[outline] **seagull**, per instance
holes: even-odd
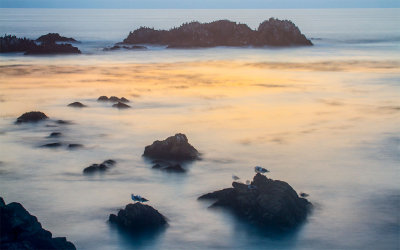
[[[260,166],[256,166],[254,169],[256,173],[261,173],[261,174],[265,173],[270,172],[270,171]]]
[[[133,201],[142,202],[147,202],[148,200],[146,198],[142,197],[139,195],[137,195],[131,194],[131,198]]]
[[[234,175],[232,175],[232,179],[235,180],[235,181],[240,179],[238,176]]]

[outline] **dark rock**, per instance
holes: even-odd
[[[174,136],[169,137],[163,141],[154,141],[152,145],[146,146],[144,152],[143,156],[154,159],[159,159],[180,161],[195,160],[199,159],[199,153],[193,146],[189,144],[186,135],[182,134],[177,134]]]
[[[130,47],[124,46],[125,49],[138,50],[146,50],[147,48],[148,47],[144,46],[134,45],[136,46],[132,46]]]
[[[120,97],[120,102],[126,103],[131,102],[129,100],[124,97],[122,97],[121,99]]]
[[[103,51],[112,51],[121,49],[121,47],[117,45],[115,45],[112,47],[104,48]]]
[[[28,49],[25,53],[25,55],[37,55],[44,54],[42,55],[51,54],[80,54],[81,52],[78,48],[73,46],[70,44],[66,44],[46,43],[42,43],[44,44],[34,46],[34,47]]]
[[[106,96],[101,96],[96,100],[99,101],[107,101],[110,99]]]
[[[57,138],[62,136],[62,133],[60,132],[53,132],[48,136],[51,138]]]
[[[41,147],[52,148],[56,148],[62,146],[62,144],[58,142],[54,143],[50,143],[42,145]]]
[[[158,169],[169,172],[184,173],[187,171],[179,164],[170,164],[172,163],[162,164],[158,163],[152,166],[153,169]]]
[[[309,196],[309,194],[302,192],[300,194],[301,197],[305,198]]]
[[[75,102],[68,104],[69,107],[73,107],[80,108],[87,107],[87,106],[79,102]]]
[[[113,51],[122,49],[131,50],[146,50],[147,48],[148,47],[138,45],[130,46],[122,46],[122,47],[118,45],[114,45],[113,47],[108,47],[103,49],[103,51]]]
[[[34,122],[38,122],[49,118],[42,112],[36,111],[32,111],[30,112],[24,113],[24,114],[17,118],[16,122],[17,124],[21,123]]]
[[[68,147],[68,149],[74,149],[81,148],[84,146],[81,144],[69,144]]]
[[[67,241],[65,237],[59,237],[53,238],[52,233],[42,228],[36,217],[31,215],[20,203],[16,203],[14,202],[6,205],[0,196],[0,222],[1,226],[0,235],[0,249],[44,249],[65,250],[76,249],[72,243]]]
[[[111,223],[115,224],[124,229],[134,231],[142,231],[148,229],[156,229],[167,225],[167,222],[164,216],[155,209],[149,205],[145,205],[139,202],[135,203],[126,205],[125,209],[121,209],[117,215],[113,214],[110,214],[109,219]]]
[[[70,42],[74,43],[78,42],[73,38],[70,38],[61,36],[57,33],[48,33],[48,34],[40,36],[36,41],[39,42],[44,43],[48,43],[65,42]]]
[[[25,38],[17,38],[16,36],[8,35],[3,36],[5,37],[0,37],[0,53],[15,52],[24,52],[31,48],[36,46],[36,43],[32,40]]]
[[[229,188],[203,195],[198,199],[214,199],[216,200],[212,207],[224,207],[229,209],[239,216],[250,222],[261,226],[265,228],[280,231],[285,231],[293,228],[305,220],[311,208],[311,203],[307,200],[298,196],[294,189],[288,184],[282,181],[269,179],[258,172],[253,179],[250,185],[234,182],[232,183],[233,188]],[[254,188],[249,188],[251,186]]]
[[[68,125],[73,124],[69,121],[61,120],[57,120],[56,123],[62,125]]]
[[[111,96],[108,100],[108,101],[113,102],[120,102],[120,98],[119,98],[115,96]]]
[[[130,108],[130,106],[121,102],[119,102],[117,103],[112,105],[112,107],[120,109],[125,109]]]
[[[272,18],[262,23],[257,30],[253,30],[244,24],[239,24],[226,20],[222,20],[206,23],[193,22],[184,24],[179,27],[168,30],[158,30],[142,27],[130,33],[127,38],[122,42],[125,44],[153,44],[166,45],[170,48],[189,48],[204,47],[227,46],[283,46],[302,45],[307,46],[312,44],[291,21],[285,20],[284,21]]]
[[[83,173],[88,174],[98,172],[103,172],[107,171],[110,167],[114,166],[117,163],[113,160],[109,159],[100,164],[92,164],[92,165],[88,167],[83,170]]]

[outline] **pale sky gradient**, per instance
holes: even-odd
[[[166,8],[171,9],[178,8],[201,8],[210,9],[214,8],[219,9],[234,9],[245,8],[249,9],[270,8],[400,8],[400,0],[279,0],[218,0],[196,0],[192,1],[186,0],[0,0],[0,7],[3,8],[116,8],[161,9]]]

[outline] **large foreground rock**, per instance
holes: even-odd
[[[123,43],[128,44],[153,44],[166,45],[170,48],[206,47],[225,46],[308,46],[312,45],[311,41],[306,38],[295,24],[287,20],[280,20],[272,18],[260,24],[257,30],[250,29],[246,24],[242,24],[225,20],[221,20],[208,23],[191,22],[183,24],[179,27],[168,30],[157,30],[150,28],[142,27],[130,33]]]
[[[212,207],[224,207],[230,209],[238,216],[247,220],[252,223],[257,224],[267,229],[282,231],[289,230],[304,221],[311,208],[311,203],[304,198],[299,197],[294,189],[287,183],[282,181],[269,179],[264,175],[257,173],[250,185],[235,182],[231,183],[233,187],[210,193],[203,195],[198,199],[214,199],[216,200]]]
[[[35,42],[32,40],[25,38],[17,38],[16,36],[10,35],[6,35],[2,37],[0,37],[0,53],[17,52],[24,52],[33,47],[36,46]]]
[[[0,196],[0,249],[28,249],[26,250],[40,249],[69,250],[76,249],[72,243],[67,241],[65,237],[59,237],[53,238],[52,233],[42,228],[36,217],[31,215],[20,203],[9,203],[7,206]]]
[[[166,225],[167,223],[165,217],[155,209],[149,205],[145,205],[139,202],[135,203],[126,205],[125,209],[120,210],[117,215],[113,214],[110,214],[109,219],[110,222],[115,224],[124,229],[135,231],[140,231],[150,229],[156,229]]]
[[[191,145],[189,143],[186,135],[179,133],[166,139],[162,141],[154,141],[152,145],[146,146],[144,152],[143,156],[154,159],[159,159],[179,161],[187,161],[199,159],[199,152]]]
[[[38,122],[49,118],[42,112],[38,111],[30,111],[32,112],[27,112],[22,115],[21,116],[17,118],[16,122],[17,124],[21,123],[34,122]]]

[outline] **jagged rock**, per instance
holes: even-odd
[[[168,30],[157,30],[150,28],[142,27],[130,33],[127,38],[122,42],[125,44],[153,44],[166,45],[170,48],[212,47],[219,46],[288,46],[297,45],[308,46],[313,44],[309,41],[291,21],[285,20],[281,20],[270,18],[269,20],[262,23],[257,30],[253,30],[244,24],[239,24],[226,20],[221,20],[208,23],[191,22],[183,24],[179,27]]]
[[[40,36],[38,39],[36,39],[37,42],[46,43],[67,42],[71,42],[74,43],[79,42],[74,39],[75,38],[70,38],[61,36],[57,33],[48,33],[48,34]]]
[[[3,36],[5,37],[0,37],[0,53],[15,52],[24,52],[31,48],[36,46],[36,43],[32,40],[25,38],[17,38],[16,36],[8,35]]]
[[[125,109],[130,108],[130,106],[124,103],[120,102],[117,103],[112,105],[112,107],[120,109]]]
[[[17,118],[16,122],[17,124],[21,123],[34,122],[38,122],[49,118],[42,112],[38,111],[30,111],[32,112],[27,112],[22,115],[21,116]]]
[[[76,249],[75,246],[64,237],[59,237],[53,238],[52,233],[42,228],[36,217],[31,215],[20,203],[13,202],[6,205],[3,199],[0,196],[0,223],[1,227],[0,234],[0,249],[22,249],[31,250],[38,249],[71,250]]]
[[[299,197],[293,188],[287,183],[282,181],[270,179],[258,172],[254,177],[250,185],[234,182],[232,184],[233,188],[229,188],[203,195],[198,199],[213,199],[217,200],[210,207],[224,207],[229,209],[239,216],[253,223],[272,230],[283,231],[291,229],[303,222],[310,210],[311,204],[307,199]]]
[[[193,146],[189,144],[186,135],[180,133],[173,136],[169,137],[163,141],[154,141],[152,145],[146,146],[144,152],[143,156],[154,159],[159,159],[181,161],[195,160],[199,159],[200,154]]]
[[[73,107],[80,108],[87,107],[87,106],[79,102],[75,102],[68,104],[69,107]]]
[[[110,99],[106,96],[101,96],[96,100],[99,101],[107,101]]]
[[[135,203],[126,205],[125,209],[120,210],[117,215],[113,214],[110,214],[109,219],[111,223],[115,224],[124,229],[134,231],[141,231],[149,229],[156,229],[168,225],[165,217],[155,209],[149,205],[145,205],[139,202]]]
[[[103,172],[107,171],[110,167],[114,166],[117,163],[113,160],[109,159],[100,164],[92,164],[92,165],[88,167],[83,170],[83,173],[88,174],[98,172]]]

